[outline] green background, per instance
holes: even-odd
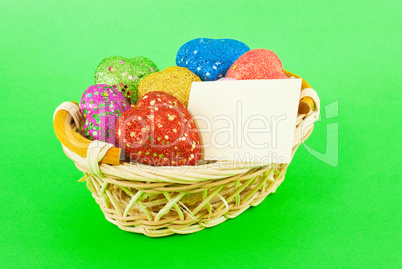
[[[0,5],[0,82],[1,88],[0,145],[0,267],[62,267],[209,268],[258,268],[262,267],[325,268],[401,268],[401,143],[401,72],[400,1],[238,1],[21,1],[1,0]],[[94,69],[103,58],[113,55],[132,57],[141,55],[151,58],[161,69],[174,65],[176,52],[183,43],[197,37],[240,39],[252,48],[266,48],[275,51],[281,59],[285,68],[305,78],[316,90],[321,98],[322,116],[306,145],[320,152],[325,152],[328,123],[339,124],[339,164],[334,167],[316,158],[301,146],[292,162],[284,182],[277,191],[257,207],[250,209],[235,219],[191,235],[155,239],[122,231],[106,220],[84,184],[76,182],[82,175],[64,154],[53,132],[52,117],[54,109],[64,101],[78,100],[85,88],[92,84]],[[331,119],[325,119],[325,106],[337,101],[339,106],[339,116]]]

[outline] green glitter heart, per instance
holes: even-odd
[[[158,67],[149,59],[145,57],[137,57],[130,59],[119,56],[111,56],[101,61],[95,71],[95,84],[107,84],[113,86],[123,94],[132,104],[136,104],[138,97],[138,86],[141,80],[146,76],[151,73],[159,71]]]

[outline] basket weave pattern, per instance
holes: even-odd
[[[107,220],[126,231],[140,233],[153,237],[167,236],[173,234],[187,234],[196,232],[208,227],[212,227],[237,216],[251,206],[255,206],[262,202],[266,196],[275,191],[284,179],[288,164],[272,164],[263,166],[250,163],[219,162],[194,166],[176,167],[154,167],[136,163],[128,163],[122,162],[118,165],[111,165],[100,162],[112,145],[103,142],[93,141],[88,148],[86,159],[63,145],[63,150],[68,157],[75,162],[76,167],[84,173],[84,177],[79,181],[85,181],[95,200],[99,205]],[[305,141],[312,132],[314,121],[318,119],[319,111],[319,100],[314,90],[310,88],[304,88],[300,97],[310,96],[315,101],[315,108],[307,114],[298,115],[295,132],[293,147],[293,155],[299,145]],[[70,113],[72,119],[71,128],[76,132],[84,122],[78,108],[74,103],[64,103],[55,111],[66,110]]]

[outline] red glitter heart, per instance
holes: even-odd
[[[140,100],[135,107],[128,110],[121,115],[118,120],[116,126],[116,137],[120,147],[124,149],[126,156],[141,163],[158,166],[176,165],[194,165],[201,159],[201,150],[199,134],[195,123],[191,115],[181,102],[176,98],[164,92],[156,91],[145,94]]]
[[[284,74],[282,64],[278,56],[272,51],[264,49],[254,49],[256,50],[251,50],[245,53],[240,57],[236,60],[226,73],[226,77],[234,78],[238,80],[265,79],[287,79],[288,77]]]

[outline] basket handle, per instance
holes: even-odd
[[[319,114],[320,106],[320,101],[318,96],[312,88],[309,83],[299,76],[293,73],[286,70],[283,70],[285,74],[289,77],[300,78],[302,79],[302,89],[300,98],[299,103],[299,107],[298,112],[301,114],[308,114],[311,110],[318,111],[318,115]]]
[[[78,104],[75,102],[66,102],[56,110],[54,117],[53,124],[54,130],[57,137],[62,144],[64,146],[80,156],[86,158],[87,154],[88,148],[92,141],[85,138],[74,130],[71,125],[72,121],[80,112]],[[108,151],[104,157],[100,162],[105,164],[120,165],[121,148],[111,147]],[[78,114],[74,113],[78,111]],[[78,110],[75,108],[78,107]],[[67,108],[70,107],[71,109]]]

